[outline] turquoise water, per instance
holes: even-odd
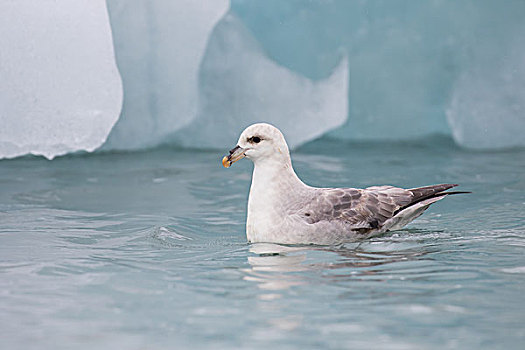
[[[249,161],[238,162],[230,169],[221,168],[219,151],[185,151],[167,148],[137,153],[115,153],[69,156],[50,161],[32,157],[0,162],[0,349],[95,349],[250,348],[457,349],[523,349],[525,334],[525,150],[484,153],[459,150],[446,139],[437,138],[427,142],[370,144],[320,140],[305,146],[292,155],[297,174],[310,185],[362,187],[384,183],[408,187],[444,182],[461,183],[460,189],[473,191],[471,195],[454,196],[438,203],[404,230],[363,242],[334,247],[247,245],[244,232],[245,208],[252,169]]]

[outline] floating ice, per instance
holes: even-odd
[[[518,0],[499,2],[483,0],[413,2],[409,1],[255,1],[233,0],[229,15],[230,0],[136,0],[108,0],[109,15],[115,38],[115,51],[125,90],[123,112],[104,145],[104,149],[139,149],[171,141],[192,147],[227,147],[246,125],[260,120],[274,123],[284,131],[293,147],[328,133],[339,138],[376,140],[417,138],[434,133],[451,134],[459,145],[472,148],[495,148],[525,146],[525,20],[525,2]],[[107,13],[103,0],[42,2],[0,0],[0,78],[0,159],[31,153],[51,157],[79,150],[92,151],[103,143],[118,117],[122,98],[121,83],[115,65]]]
[[[329,135],[347,139],[379,140],[420,138],[433,133],[452,134],[459,145],[475,148],[493,148],[524,145],[525,126],[524,64],[525,2],[520,0],[499,2],[490,0],[434,1],[419,2],[407,0],[395,1],[258,1],[232,0],[232,10],[248,27],[269,56],[281,65],[312,78],[327,76],[341,50],[345,51],[349,61],[349,114],[347,123]],[[522,38],[510,44],[508,38]]]
[[[349,81],[349,112],[348,121],[331,135],[346,139],[376,140],[413,138],[432,133],[449,133],[444,108],[448,101],[447,91],[453,82],[457,73],[457,55],[453,54],[455,34],[449,19],[455,7],[451,2],[429,2],[419,3],[408,1],[395,2],[387,1],[281,1],[251,2],[240,0],[232,0],[232,9],[252,31],[265,50],[280,64],[310,77],[319,78],[327,75],[342,50],[348,56],[350,72]]]
[[[497,51],[497,57],[487,54],[478,53],[477,58],[462,76],[453,90],[451,106],[447,112],[448,120],[452,129],[453,137],[458,144],[469,148],[486,149],[503,148],[525,146],[525,30],[516,40]]]
[[[120,78],[115,64],[111,34],[106,6],[104,0],[80,1],[18,1],[0,0],[0,25],[0,158],[10,158],[26,154],[42,155],[50,159],[56,156],[80,150],[92,151],[103,143],[119,115],[122,98],[122,88]]]
[[[119,68],[123,78],[125,95],[122,115],[105,145],[105,149],[135,149],[154,146],[163,142],[167,136],[191,121],[196,116],[198,92],[198,69],[205,50],[209,35],[217,21],[222,17],[229,7],[229,0],[195,0],[161,1],[139,0],[135,1],[121,0],[107,0],[114,34],[116,56]]]
[[[229,147],[235,142],[240,132],[250,124],[263,121],[276,124],[285,134],[291,148],[311,140],[343,124],[347,118],[348,68],[347,60],[344,58],[329,78],[319,81],[313,81],[277,64],[266,55],[252,35],[234,15],[228,14],[217,25],[212,34],[201,66],[200,79],[200,103],[197,119],[188,127],[176,134],[175,139],[189,147]]]

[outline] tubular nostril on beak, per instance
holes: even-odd
[[[243,148],[237,145],[236,147],[229,151],[229,155],[224,157],[222,161],[223,166],[227,168],[229,168],[232,164],[241,159],[245,157],[244,150]]]
[[[230,156],[241,147],[237,145],[237,146],[230,150],[229,152]]]

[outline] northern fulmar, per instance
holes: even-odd
[[[354,241],[371,237],[392,230],[400,229],[419,216],[432,204],[448,195],[468,192],[444,192],[457,184],[441,184],[409,189],[405,189],[392,186],[374,186],[363,189],[349,188],[317,188],[307,185],[300,180],[293,169],[288,146],[281,131],[270,124],[258,123],[248,127],[242,132],[236,145],[222,161],[223,166],[227,168],[237,161],[245,157],[253,160],[254,166],[248,202],[246,230],[248,242],[264,242],[286,244],[311,244],[328,245]]]

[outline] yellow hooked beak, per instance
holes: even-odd
[[[236,147],[229,151],[229,155],[228,156],[224,156],[222,160],[222,164],[225,168],[229,168],[232,164],[241,159],[245,157],[244,153],[245,149],[239,146],[236,146]]]

